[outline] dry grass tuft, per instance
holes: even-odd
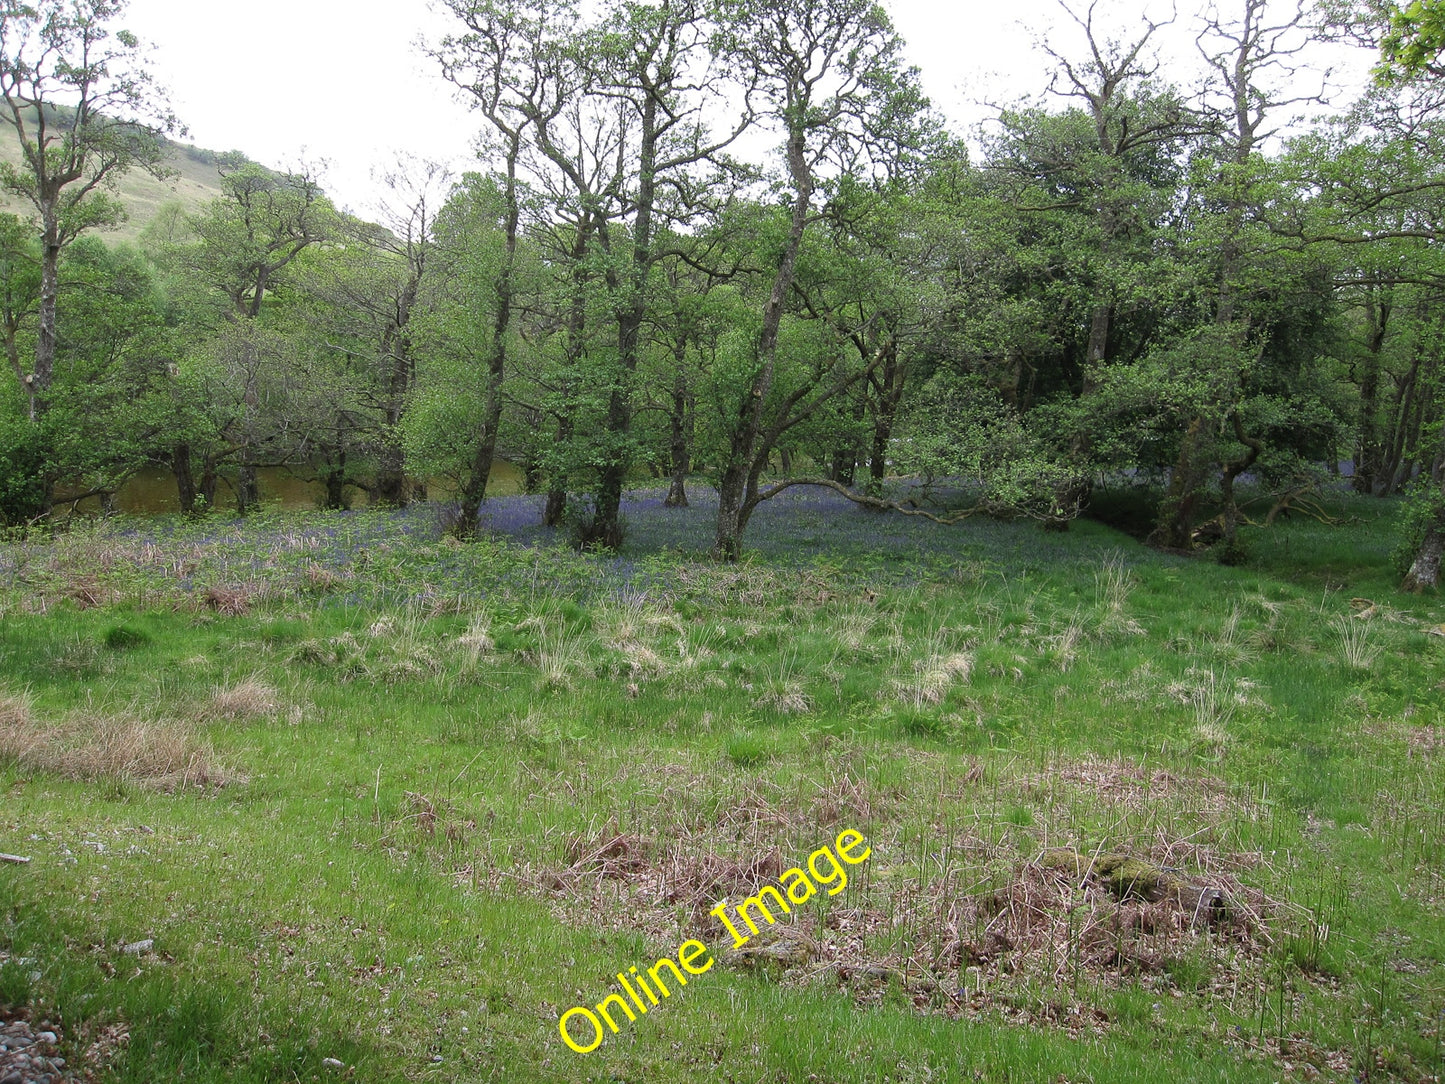
[[[1337,616],[1333,623],[1342,660],[1347,667],[1356,670],[1371,670],[1381,654],[1381,646],[1377,643],[1373,625]]]
[[[936,654],[915,663],[915,673],[908,679],[896,681],[894,685],[898,698],[918,709],[941,702],[950,687],[956,683],[967,683],[971,677],[974,665],[974,656],[966,652],[953,652],[945,654]]]
[[[126,782],[166,791],[192,787],[219,787],[242,780],[218,767],[209,748],[193,739],[185,727],[173,722],[153,722],[126,716],[76,715],[59,724],[43,723],[34,717],[27,699],[0,696],[0,756],[11,757],[28,769],[52,772],[71,779]]]
[[[275,716],[280,712],[282,705],[278,690],[256,678],[251,678],[233,686],[218,688],[211,696],[209,708],[212,716],[228,720]]]
[[[84,581],[73,586],[65,596],[76,603],[77,607],[82,610],[106,606],[116,599],[115,592],[89,581]]]
[[[800,679],[789,677],[784,677],[769,682],[765,688],[755,701],[758,706],[772,710],[782,714],[805,714],[813,710],[813,702]]]
[[[213,611],[224,616],[240,616],[249,612],[251,605],[250,592],[222,587],[214,587],[207,590],[203,598],[205,605]]]
[[[483,656],[492,654],[496,647],[495,641],[491,634],[491,622],[489,616],[484,615],[473,618],[464,634],[458,638],[458,644],[467,654],[471,662],[476,663]]]
[[[1144,813],[1164,802],[1183,807],[1195,814],[1208,814],[1213,816],[1242,815],[1247,811],[1247,801],[1232,796],[1226,784],[1210,776],[1183,777],[1161,769],[1149,769],[1139,764],[1121,760],[1086,759],[1059,763],[1045,773],[1025,776],[1021,781],[1027,790],[1047,790],[1059,782],[1081,789],[1088,794],[1090,802],[1101,801],[1128,808],[1132,812]]]

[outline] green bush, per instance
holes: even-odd
[[[103,633],[102,640],[105,646],[113,650],[125,650],[140,646],[150,641],[150,635],[143,630],[124,624],[119,624],[110,627]]]
[[[21,526],[43,514],[47,510],[49,493],[47,441],[39,428],[25,421],[0,423],[0,526]]]

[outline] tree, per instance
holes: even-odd
[[[265,430],[258,413],[263,401],[263,389],[274,382],[268,371],[288,353],[272,335],[243,327],[260,319],[268,295],[288,285],[287,274],[304,251],[333,237],[338,222],[336,213],[310,169],[280,174],[232,155],[223,162],[223,196],[188,221],[193,240],[180,246],[173,256],[224,301],[220,314],[222,323],[210,355],[218,365],[214,379],[239,381],[234,395],[221,396],[222,401],[234,400],[237,412],[227,425],[233,449],[239,460],[237,487],[238,510],[243,513],[260,501],[257,474],[259,446]]]
[[[1381,41],[1381,62],[1378,71],[1382,79],[1403,78],[1426,75],[1438,78],[1445,75],[1445,68],[1439,60],[1445,49],[1445,4],[1438,0],[1412,0],[1403,9],[1393,4],[1371,3],[1372,14],[1385,16],[1387,28]]]
[[[40,241],[40,276],[34,368],[25,381],[32,420],[44,412],[53,377],[57,345],[57,308],[60,254],[85,230],[115,222],[122,211],[103,191],[126,171],[137,167],[157,175],[163,174],[164,136],[180,127],[142,60],[140,43],[132,33],[110,27],[126,11],[126,0],[42,0],[37,5],[0,0],[0,120],[14,130],[21,148],[20,164],[0,163],[0,185],[31,203],[38,218]]]
[[[493,140],[483,139],[484,154],[500,166],[500,230],[503,246],[501,259],[491,262],[490,280],[485,287],[492,321],[481,355],[483,398],[478,416],[459,423],[470,430],[462,441],[471,448],[469,469],[459,480],[460,508],[455,530],[459,538],[473,537],[492,467],[501,422],[515,294],[514,273],[521,217],[521,182],[519,174],[526,134],[553,121],[568,104],[572,69],[557,48],[558,27],[573,15],[570,4],[525,0],[445,0],[447,7],[464,24],[465,32],[446,37],[431,51],[447,79],[469,95],[472,104],[491,125]],[[458,208],[458,238],[469,237],[468,208]],[[472,273],[477,269],[474,253],[457,252],[457,259]]]
[[[437,163],[402,158],[377,178],[383,187],[377,224],[343,216],[336,229],[342,244],[322,249],[318,259],[308,261],[298,284],[305,298],[298,316],[316,340],[312,368],[322,395],[335,393],[333,409],[323,411],[328,424],[317,428],[309,444],[315,450],[327,449],[327,467],[322,472],[327,488],[326,507],[342,507],[344,485],[366,488],[374,505],[395,507],[407,504],[412,492],[407,483],[402,424],[415,383],[417,366],[416,325],[432,303],[438,274],[435,223],[452,185],[449,172]]]
[[[901,64],[901,42],[883,10],[867,0],[737,0],[732,23],[737,29],[729,51],[753,78],[763,114],[776,125],[782,138],[788,193],[785,230],[772,248],[771,274],[757,332],[742,359],[744,368],[737,395],[722,404],[725,441],[719,480],[719,509],[713,553],[721,560],[737,560],[748,519],[759,504],[781,490],[760,488],[761,476],[781,437],[876,366],[882,358],[869,358],[862,369],[846,371],[825,356],[817,360],[806,377],[774,396],[785,313],[791,298],[804,236],[822,213],[815,203],[828,163],[842,172],[866,177],[874,166],[885,162],[902,169],[922,143],[926,103],[918,89],[914,72]]]

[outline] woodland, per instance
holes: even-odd
[[[1076,49],[1041,45],[1052,91],[1044,100],[1001,107],[974,151],[929,108],[884,11],[866,3],[613,5],[582,18],[567,5],[457,2],[455,33],[429,44],[434,61],[477,111],[480,159],[463,177],[415,160],[384,171],[386,210],[375,223],[338,212],[310,171],[277,172],[235,155],[213,155],[215,199],[157,206],[133,243],[106,245],[103,230],[126,217],[114,185],[128,172],[167,175],[174,118],[112,3],[13,8],[1,39],[7,129],[19,145],[0,180],[21,206],[0,218],[0,319],[10,375],[2,390],[0,516],[13,527],[36,522],[80,495],[108,499],[145,465],[170,470],[182,513],[258,506],[257,469],[283,466],[319,482],[322,507],[397,506],[427,494],[451,500],[457,537],[472,536],[494,461],[504,455],[546,500],[541,517],[586,548],[618,549],[622,492],[633,478],[669,478],[674,505],[698,475],[720,494],[712,552],[736,560],[753,510],[792,484],[823,484],[887,510],[889,477],[955,483],[944,517],[1018,515],[1058,530],[1089,509],[1096,484],[1129,480],[1157,503],[1137,532],[1157,546],[1240,559],[1239,523],[1308,508],[1316,487],[1339,482],[1376,497],[1413,493],[1401,558],[1410,587],[1436,586],[1443,533],[1436,365],[1441,85],[1429,50],[1435,10],[1283,8],[1255,0],[1197,16],[1198,85],[1173,86],[1160,74],[1151,21],[1105,27],[1098,6],[1059,9]],[[1385,52],[1369,87],[1339,88],[1303,59],[1323,39]],[[1254,483],[1248,510],[1236,487]]]

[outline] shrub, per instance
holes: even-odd
[[[48,509],[49,483],[47,476],[48,444],[40,429],[27,423],[0,423],[0,526],[21,526],[40,516]]]

